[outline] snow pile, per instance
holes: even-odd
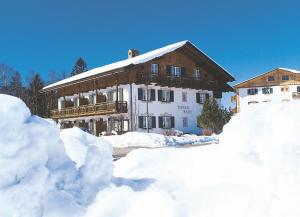
[[[108,148],[100,148],[100,146],[92,145],[87,148],[85,156],[86,160],[82,164],[82,166],[77,169],[74,162],[68,157],[64,149],[64,145],[60,138],[59,130],[54,122],[51,122],[35,116],[31,116],[30,111],[22,101],[14,97],[0,94],[0,205],[0,217],[34,217],[81,216],[85,211],[85,206],[89,204],[94,198],[98,190],[109,182],[112,174],[112,159],[106,161],[111,154]],[[101,173],[97,173],[100,169]]]
[[[175,146],[190,145],[197,145],[211,143],[218,143],[218,139],[217,136],[203,136],[191,135],[187,134],[180,136],[167,136],[159,134],[153,133],[129,132],[121,135],[107,136],[101,137],[105,140],[111,143],[113,147],[117,148],[134,147],[153,147],[151,148],[158,147]]]
[[[299,132],[300,126],[300,103],[271,104],[257,105],[249,107],[249,111],[242,112],[234,117],[225,128],[220,137],[220,144],[184,149],[169,148],[165,149],[140,149],[132,152],[115,163],[114,178],[115,185],[98,193],[96,201],[89,208],[85,217],[100,217],[118,216],[131,217],[136,216],[195,217],[199,216],[208,217],[239,217],[243,216],[270,217],[300,217],[300,136]]]

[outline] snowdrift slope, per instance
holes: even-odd
[[[220,144],[184,149],[180,148],[142,149],[134,151],[114,164],[114,173],[112,163],[111,148],[107,142],[87,134],[75,128],[60,133],[55,124],[35,116],[31,116],[27,107],[18,99],[0,94],[0,217],[63,217],[67,216],[90,217],[134,217],[138,216],[187,217],[280,217],[300,217],[300,113],[300,104],[295,102],[278,104],[265,104],[249,106],[249,110],[237,115],[225,126],[224,131],[220,136]]]
[[[3,217],[47,217],[80,216],[85,212],[86,205],[93,201],[96,193],[101,187],[110,182],[112,171],[112,161],[111,152],[108,148],[104,148],[105,151],[101,150],[100,146],[92,145],[87,148],[85,162],[77,169],[74,162],[69,158],[65,151],[64,146],[60,138],[60,134],[59,130],[54,122],[52,123],[36,116],[31,116],[30,111],[22,101],[14,97],[0,94],[0,216]],[[109,144],[103,143],[103,147]],[[99,169],[102,173],[96,173]]]
[[[132,152],[126,157],[115,163],[114,177],[121,177],[114,180],[116,185],[98,193],[96,201],[89,208],[86,217],[120,216],[161,216],[222,217],[275,217],[279,216],[292,217],[300,216],[300,182],[299,178],[300,170],[300,103],[289,103],[249,106],[249,110],[235,116],[225,128],[220,138],[220,144],[186,149],[178,149],[174,148],[150,150],[142,149]]]

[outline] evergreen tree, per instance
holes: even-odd
[[[213,132],[218,134],[222,132],[223,128],[223,127],[230,119],[233,113],[229,110],[231,109],[221,108],[219,107],[215,99],[210,100],[208,98],[203,105],[203,110],[201,114],[198,118],[197,120],[198,126],[202,127],[203,128],[212,130]]]
[[[46,100],[45,95],[39,92],[44,86],[44,84],[39,74],[35,74],[32,79],[29,85],[28,94],[28,105],[31,111],[31,113],[42,117],[46,117],[49,113],[47,110],[47,104]]]
[[[22,84],[22,80],[21,75],[19,72],[17,72],[12,76],[11,81],[9,87],[9,91],[11,95],[15,96],[22,99],[23,100],[24,100],[23,98],[25,97],[24,94],[25,93],[24,88]]]
[[[87,65],[84,59],[80,57],[76,62],[72,70],[71,75],[72,76],[82,73],[86,71],[87,71]]]
[[[13,67],[3,64],[0,64],[0,93],[9,94],[9,86],[11,79],[12,75],[16,72],[13,68]]]

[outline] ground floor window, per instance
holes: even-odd
[[[174,128],[175,126],[175,118],[172,116],[160,116],[159,119],[159,128],[167,129]]]
[[[139,128],[146,129],[147,129],[150,128],[148,129],[156,128],[156,117],[154,116],[139,116]],[[148,118],[148,122],[147,120]]]
[[[127,119],[120,118],[116,117],[112,118],[112,117],[108,119],[108,130],[109,132],[113,131],[122,133],[123,132],[127,132],[129,129],[129,120]]]
[[[183,117],[183,127],[186,128],[188,127],[188,117]]]

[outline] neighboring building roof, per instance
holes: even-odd
[[[267,72],[256,76],[249,79],[236,84],[232,87],[237,88],[238,88],[239,85],[243,84],[258,78],[265,75],[277,70],[282,70],[287,71],[293,73],[300,73],[300,71],[292,69],[279,67],[280,68],[277,68],[273,70]]]
[[[157,58],[174,51],[182,47],[188,43],[192,45],[199,51],[206,56],[215,64],[225,72],[229,76],[232,81],[234,80],[233,76],[228,73],[225,69],[218,64],[216,62],[203,52],[190,42],[186,40],[176,43],[157,49],[138,56],[120,61],[100,67],[95,68],[86,72],[73,76],[57,82],[49,85],[43,88],[43,90],[51,88],[68,83],[69,83],[86,78],[100,74],[104,72],[105,72],[122,68],[131,65],[135,65],[147,62],[153,59]]]
[[[292,69],[284,68],[277,68],[279,69],[292,72],[293,73],[300,73],[300,71]]]

